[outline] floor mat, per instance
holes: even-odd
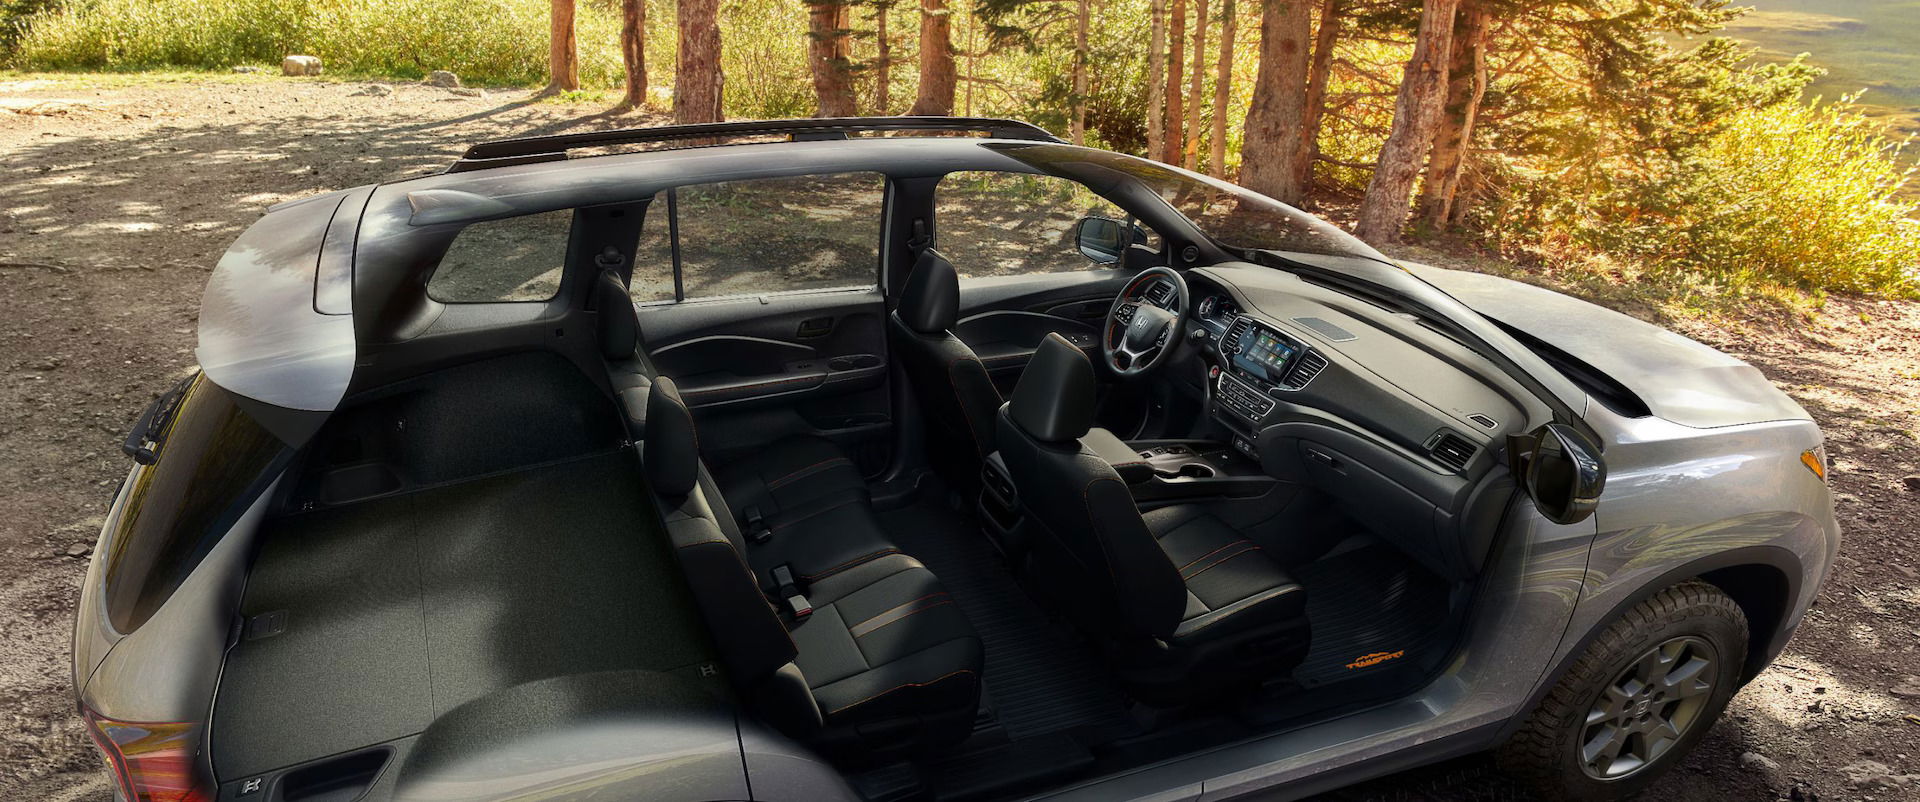
[[[1445,583],[1388,546],[1368,545],[1331,556],[1298,568],[1294,573],[1307,591],[1307,613],[1312,629],[1312,644],[1308,656],[1294,672],[1295,680],[1309,688],[1370,676],[1439,657],[1436,651],[1446,649],[1447,588]]]
[[[1052,624],[1043,610],[1015,583],[984,536],[968,519],[926,498],[912,505],[880,515],[882,524],[899,548],[923,562],[938,576],[982,638],[985,649],[985,686],[997,722],[1012,740],[1079,728],[1119,731],[1133,727],[1126,700],[1096,651],[1072,634]]]

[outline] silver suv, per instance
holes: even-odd
[[[1752,367],[1691,340],[1565,296],[1498,278],[1397,263],[1321,220],[1235,186],[1155,162],[1066,144],[1025,123],[955,117],[731,122],[477,144],[445,173],[330,193],[274,207],[223,255],[204,293],[196,372],[149,407],[124,447],[136,463],[114,501],[87,577],[72,650],[78,701],[125,800],[778,799],[1160,799],[1295,798],[1479,750],[1554,799],[1627,797],[1679,760],[1800,624],[1839,547],[1819,429]]]

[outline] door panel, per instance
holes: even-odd
[[[703,454],[721,464],[782,437],[803,434],[829,437],[858,456],[866,469],[883,468],[890,428],[884,300],[877,288],[719,299],[640,307],[639,318],[643,340],[660,373],[674,379],[699,422]]]
[[[1010,277],[964,279],[960,289],[960,319],[953,332],[976,352],[1003,393],[1010,390],[1040,342],[1050,333],[1059,333],[1097,360],[1099,349],[1098,332],[1113,299],[1132,275],[1109,269]]]

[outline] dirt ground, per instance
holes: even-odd
[[[0,76],[0,438],[0,750],[0,799],[108,799],[105,774],[74,713],[67,651],[77,588],[114,487],[128,467],[116,446],[143,405],[191,367],[198,299],[210,267],[229,242],[271,204],[324,191],[439,170],[474,140],[644,123],[604,115],[601,106],[530,103],[525,91],[462,95],[445,89],[257,76]],[[1659,784],[1657,795],[1681,799],[1920,799],[1920,564],[1910,546],[1920,502],[1920,304],[1839,299],[1798,330],[1767,321],[1715,324],[1628,309],[1753,362],[1816,416],[1827,432],[1846,544],[1817,605],[1784,656],[1739,696],[1702,748]],[[1449,800],[1513,796],[1484,760],[1472,759],[1368,784],[1341,797]],[[1445,263],[1446,256],[1423,252],[1413,256]]]

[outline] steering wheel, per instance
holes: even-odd
[[[1149,268],[1136,275],[1116,298],[1108,313],[1102,341],[1102,351],[1108,366],[1120,377],[1131,378],[1144,375],[1157,369],[1167,361],[1167,355],[1173,351],[1189,319],[1189,292],[1186,282],[1178,271],[1165,266]],[[1173,292],[1159,305],[1137,294],[1154,285],[1158,280],[1172,285]]]

